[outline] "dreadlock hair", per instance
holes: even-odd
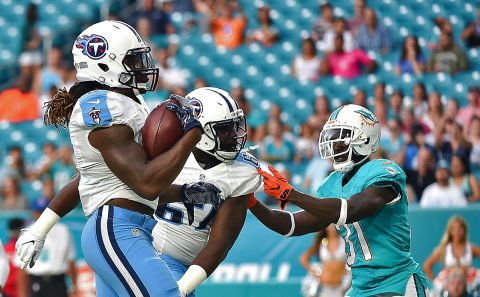
[[[54,125],[57,129],[60,126],[67,128],[70,121],[71,114],[75,105],[75,104],[80,97],[89,92],[95,90],[111,90],[108,86],[95,81],[87,81],[83,82],[77,82],[67,92],[66,88],[60,89],[52,99],[44,104],[45,111],[44,118],[44,125]]]

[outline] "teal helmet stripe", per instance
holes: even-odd
[[[342,106],[338,108],[331,114],[330,119],[331,120],[336,120],[336,119],[338,116],[338,114],[343,107],[344,106]]]

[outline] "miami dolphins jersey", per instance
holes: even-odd
[[[345,242],[345,251],[347,255],[347,264],[351,267],[352,275],[352,285],[346,296],[372,296],[383,293],[394,293],[398,295],[404,295],[407,282],[412,274],[417,274],[426,288],[427,282],[419,264],[415,262],[411,256],[410,249],[411,230],[407,221],[408,207],[406,188],[406,176],[402,169],[392,161],[383,159],[370,161],[362,166],[348,182],[343,187],[342,183],[345,173],[334,172],[327,177],[317,191],[318,197],[335,197],[348,200],[351,196],[363,191],[369,186],[392,187],[398,195],[396,199],[385,205],[383,209],[371,217],[343,226],[335,226]]]
[[[189,225],[186,207],[180,201],[163,205],[159,205],[155,213],[155,217],[158,222],[153,230],[154,246],[157,251],[175,259],[185,265],[189,265],[206,244],[210,233],[210,226],[215,216],[216,212],[210,204],[200,205],[194,208],[194,222]],[[258,161],[251,155],[247,153],[241,153],[235,160],[219,164],[206,170],[201,168],[192,153],[188,159],[184,167],[173,184],[182,184],[202,181],[214,184],[221,190],[221,200],[230,199],[252,193],[260,186],[261,176],[257,173]]]
[[[69,131],[77,168],[80,174],[79,191],[85,216],[89,216],[97,209],[111,199],[122,198],[139,202],[155,209],[158,203],[157,199],[150,201],[141,197],[113,174],[106,164],[100,152],[89,143],[88,137],[91,131],[98,128],[106,128],[116,125],[126,125],[132,129],[135,141],[141,144],[141,130],[150,111],[142,97],[138,96],[139,103],[121,94],[105,90],[96,90],[87,93],[78,99],[72,111],[69,126]]]

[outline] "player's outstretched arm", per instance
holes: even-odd
[[[293,213],[286,211],[277,210],[271,209],[255,198],[252,194],[249,198],[249,209],[258,220],[268,228],[284,236],[298,236],[314,232],[318,232],[328,226],[319,218],[305,211],[300,211]]]
[[[281,176],[275,168],[268,166],[273,175],[263,171],[261,169],[257,169],[263,177],[265,193],[283,202],[292,202],[318,218],[322,224],[326,225],[333,223],[340,225],[355,222],[373,215],[380,211],[386,204],[398,198],[398,194],[394,185],[369,186],[363,191],[352,196],[348,200],[337,198],[325,198],[319,199],[297,191]]]
[[[23,229],[21,234],[16,243],[16,252],[19,258],[22,262],[21,268],[25,269],[29,264],[32,268],[38,258],[43,247],[46,236],[52,227],[64,216],[76,207],[80,201],[80,196],[78,190],[80,176],[78,175],[73,179],[64,187],[55,196],[49,204],[48,208],[44,210],[36,222],[29,229]]]
[[[218,210],[211,228],[210,236],[206,245],[193,260],[192,264],[182,278],[178,282],[180,291],[186,295],[192,291],[212,273],[225,258],[238,236],[244,224],[246,215],[248,201],[247,196],[240,196],[226,199]]]
[[[89,135],[89,141],[91,145],[100,151],[106,164],[113,173],[128,186],[140,196],[150,200],[156,199],[174,180],[180,172],[192,150],[201,138],[201,128],[195,127],[189,131],[169,150],[149,162],[147,155],[143,147],[134,140],[133,130],[129,127],[125,125],[115,125],[105,129],[97,129],[92,131]]]

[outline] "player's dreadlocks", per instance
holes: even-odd
[[[65,128],[68,128],[69,121],[75,104],[82,95],[88,92],[99,89],[109,89],[109,87],[100,83],[93,81],[88,81],[84,82],[78,82],[67,91],[66,88],[60,89],[52,99],[44,104],[45,111],[44,118],[44,125],[55,125],[55,127],[61,126]]]

